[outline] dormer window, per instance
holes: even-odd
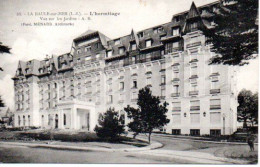
[[[180,16],[176,16],[175,18],[174,16],[174,22],[179,22],[180,20]]]
[[[85,51],[87,52],[91,51],[91,46],[87,46],[86,48],[85,46]]]
[[[119,45],[120,43],[120,39],[117,39],[113,42],[115,42],[115,45]]]
[[[134,43],[132,44],[131,45],[131,50],[136,50],[136,48],[137,48],[135,43]]]
[[[154,29],[154,33],[156,34],[162,32],[163,31],[163,27],[158,27]]]
[[[112,56],[112,50],[108,51],[107,50],[106,56],[107,58]]]
[[[40,75],[41,74],[43,73],[43,69],[41,67],[39,70]]]
[[[91,60],[91,56],[87,56],[86,58],[85,56],[85,61],[87,61]]]
[[[179,28],[173,28],[172,31],[172,35],[174,36],[178,36],[179,34]]]
[[[143,31],[142,33],[141,31],[138,35],[139,38],[142,38],[144,35]]]
[[[152,40],[147,40],[146,43],[146,47],[151,47],[152,43]]]
[[[49,62],[49,60],[46,60],[45,62],[46,66]]]
[[[81,50],[79,48],[77,51],[77,54],[80,54],[81,52]]]
[[[81,63],[79,62],[81,61],[79,57],[77,60],[77,63]]]
[[[25,68],[26,75],[29,71],[29,68],[28,68],[26,70]]]
[[[119,54],[123,54],[125,51],[124,47],[120,47],[119,50]]]

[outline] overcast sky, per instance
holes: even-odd
[[[189,9],[193,0],[104,0],[53,0],[49,1],[43,0],[0,0],[0,41],[12,48],[12,55],[2,54],[1,56],[0,66],[4,68],[5,72],[0,72],[0,94],[8,106],[12,108],[14,104],[13,82],[11,79],[15,72],[19,60],[42,59],[47,55],[59,55],[70,51],[73,38],[79,35],[89,29],[98,30],[113,39],[125,35],[130,34],[132,28],[137,31],[171,21],[172,15]],[[83,13],[96,12],[111,12],[120,13],[120,16],[92,16],[90,20],[73,22],[74,26],[49,27],[25,26],[21,26],[21,23],[26,23],[40,21],[39,17],[31,16],[17,16],[18,11],[24,14],[28,12],[79,12]],[[238,77],[238,89],[246,88],[254,91],[258,91],[258,59],[250,61],[250,65],[241,67]],[[196,5],[199,6],[215,1],[213,0],[194,0]]]

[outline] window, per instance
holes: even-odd
[[[39,70],[40,75],[42,72],[43,74],[43,69],[41,67]]]
[[[77,54],[80,54],[81,52],[81,50],[79,48],[77,51]]]
[[[162,32],[163,30],[163,28],[161,27],[156,27],[158,28],[154,28],[153,32],[156,34]]]
[[[173,85],[173,93],[179,93],[179,85]]]
[[[138,99],[138,94],[135,92],[133,92],[132,95],[132,100],[134,100]]]
[[[211,99],[210,102],[210,109],[221,109],[221,100],[219,99]]]
[[[151,47],[152,40],[151,42],[151,40],[147,40],[146,43],[146,47]]]
[[[28,115],[28,126],[30,126],[30,115]]]
[[[77,60],[77,63],[81,63],[79,62],[81,61],[79,57]]]
[[[191,31],[196,30],[197,30],[198,25],[197,22],[195,22],[190,25],[191,27]]]
[[[137,81],[135,79],[133,82],[133,88],[137,88]]]
[[[221,122],[221,113],[219,112],[211,112],[210,115],[210,124],[213,125],[219,125]]]
[[[19,115],[18,117],[18,126],[22,125],[21,124],[21,119]]]
[[[125,50],[124,47],[120,47],[119,50],[119,54],[123,54]]]
[[[213,136],[220,136],[221,134],[221,130],[219,129],[210,129],[210,135]]]
[[[147,86],[148,85],[151,85],[151,77],[148,77],[146,81]]]
[[[120,43],[120,39],[116,39],[115,41],[115,45],[121,44]]]
[[[200,110],[200,101],[198,100],[192,100],[194,101],[190,101],[190,110]]]
[[[87,56],[86,58],[85,56],[85,61],[87,61],[91,60],[91,56]]]
[[[199,124],[200,122],[200,113],[191,113],[190,116],[191,124]]]
[[[138,34],[139,38],[141,38],[145,35],[143,34],[145,33],[141,32]]]
[[[134,55],[132,58],[132,63],[135,63],[136,61],[136,57]]]
[[[48,92],[48,99],[50,99],[51,95],[50,96],[50,92]]]
[[[135,43],[133,44],[131,44],[131,50],[136,50],[136,48],[137,48]]]
[[[66,114],[63,115],[64,119],[63,117],[64,121],[64,125],[66,125]]]
[[[199,136],[200,134],[200,130],[198,129],[190,129],[190,135],[193,136]]]
[[[25,116],[23,116],[23,126],[25,126],[26,122]]]
[[[109,52],[108,50],[106,56],[107,58],[112,56],[112,51],[110,50]]]
[[[85,46],[85,51],[87,52],[91,51],[91,46],[87,46],[86,48]]]
[[[173,78],[179,78],[179,72],[174,72],[173,74]]]
[[[54,83],[54,87],[56,90],[57,86],[57,83]]]
[[[161,89],[161,96],[164,97],[165,95],[165,89]]]
[[[173,114],[172,117],[172,124],[175,125],[180,125],[181,123],[181,114]]]
[[[172,102],[172,110],[175,111],[181,111],[181,102]]]
[[[124,82],[120,82],[120,90],[124,90]]]
[[[174,16],[174,22],[179,22],[180,20],[180,16],[176,16],[175,18]]]
[[[172,129],[172,134],[175,135],[180,135],[181,134],[181,130],[179,129]]]
[[[179,28],[173,28],[172,31],[172,35],[174,36],[178,36],[179,34]]]
[[[191,73],[190,71],[191,76],[196,75],[197,75],[197,66],[193,66],[189,69],[191,69]]]
[[[113,96],[111,95],[108,96],[108,101],[109,103],[113,103]]]
[[[216,81],[212,81],[211,84],[211,89],[219,89],[219,83],[217,79]]]
[[[197,84],[192,83],[190,89],[190,91],[197,91],[198,89],[198,88]]]
[[[48,108],[51,108],[51,102],[48,102]]]
[[[161,77],[161,84],[164,85],[166,84],[166,76],[164,75],[162,76]]]
[[[101,43],[96,43],[95,46],[95,48],[99,48],[100,44]]]

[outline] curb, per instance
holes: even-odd
[[[145,151],[154,149],[159,148],[163,146],[162,144],[157,142],[153,142],[149,145],[145,147],[139,148],[130,148],[112,149],[105,148],[89,147],[69,146],[63,145],[54,145],[44,144],[32,143],[28,143],[12,142],[0,141],[0,144],[18,146],[25,146],[35,148],[47,148],[63,150],[80,151],[94,151],[111,152],[128,152],[141,151]],[[142,140],[141,138],[140,140]]]
[[[224,142],[212,141],[202,140],[198,140],[190,138],[189,139],[187,138],[176,137],[171,135],[161,135],[155,134],[157,135],[152,134],[155,136],[164,136],[169,137],[180,140],[186,141],[190,140],[196,142],[212,143],[217,144],[222,144],[237,145],[248,145],[247,143],[235,142]],[[258,143],[254,143],[254,144],[258,145]]]

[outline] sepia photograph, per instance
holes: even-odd
[[[151,164],[163,164],[174,165],[179,164],[194,165],[198,164],[217,165],[258,165],[258,104],[259,72],[258,41],[259,9],[257,0],[130,0],[50,0],[0,0],[0,155],[0,164]]]

